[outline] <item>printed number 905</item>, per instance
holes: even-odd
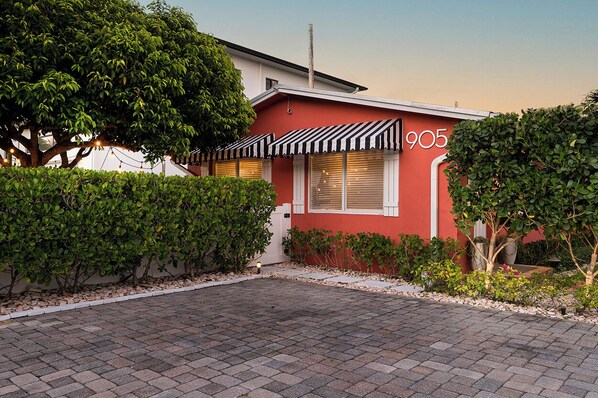
[[[419,145],[421,148],[426,149],[433,148],[431,147],[435,146],[439,148],[443,148],[447,145],[448,137],[442,133],[447,131],[446,127],[441,129],[437,129],[435,133],[431,130],[424,130],[419,134],[414,131],[410,131],[406,134],[405,139],[406,143],[410,145],[410,149],[413,149],[415,145]]]

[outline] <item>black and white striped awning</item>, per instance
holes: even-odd
[[[397,119],[373,121],[293,130],[273,142],[269,147],[269,155],[274,156],[288,156],[300,154],[322,153],[379,149],[402,150],[402,119]]]
[[[273,141],[274,135],[271,133],[269,134],[246,136],[237,141],[216,150],[212,152],[192,151],[189,156],[176,159],[176,163],[183,164],[197,164],[201,162],[205,162],[215,160],[228,160],[244,158],[264,158],[268,157],[268,146]]]

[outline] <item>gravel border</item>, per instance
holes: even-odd
[[[247,272],[243,274],[223,273],[205,274],[193,279],[178,278],[173,280],[171,278],[151,280],[136,287],[128,284],[116,284],[89,286],[82,287],[81,292],[71,295],[61,295],[55,292],[49,291],[42,292],[34,291],[25,292],[10,299],[0,307],[0,322],[12,319],[93,306],[141,298],[195,290],[215,286],[230,284],[265,277],[264,275],[257,275],[253,272]]]
[[[535,315],[550,318],[569,320],[594,324],[598,324],[598,312],[594,312],[581,314],[569,313],[563,315],[555,309],[532,306],[527,307],[518,305],[494,301],[482,298],[476,299],[465,297],[451,296],[446,294],[434,292],[409,292],[397,291],[390,288],[384,288],[368,287],[355,284],[342,284],[324,280],[317,280],[308,278],[304,278],[299,275],[295,276],[281,275],[274,275],[275,277],[296,280],[301,280],[324,285],[342,287],[351,289],[384,293],[394,295],[433,300],[439,302],[466,305],[482,308],[513,312],[530,315]],[[320,273],[327,272],[333,275],[342,275],[359,277],[362,279],[377,281],[392,282],[396,284],[409,284],[399,279],[384,275],[332,268],[324,267],[307,266],[291,263],[283,263],[276,266],[280,268],[299,270],[306,272]]]
[[[254,268],[250,268],[243,274],[223,273],[205,274],[193,279],[154,280],[136,287],[126,284],[116,284],[86,287],[79,293],[67,296],[52,292],[40,292],[32,291],[19,295],[0,306],[0,322],[12,319],[98,305],[192,290],[241,282],[254,279],[272,277],[284,279],[305,281],[318,284],[394,295],[483,308],[582,322],[598,325],[598,312],[582,314],[569,313],[564,316],[554,309],[538,307],[527,307],[484,299],[476,299],[465,297],[457,297],[435,292],[407,292],[394,290],[389,287],[380,288],[360,285],[353,283],[340,283],[327,280],[318,280],[297,275],[293,276],[276,274],[276,269],[291,269],[309,273],[328,273],[332,276],[348,276],[373,281],[390,282],[394,284],[409,284],[401,280],[384,275],[332,268],[301,265],[288,262],[278,264],[273,267],[265,266],[262,274],[257,275]]]

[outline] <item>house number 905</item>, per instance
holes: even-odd
[[[442,133],[447,131],[446,127],[441,129],[437,129],[436,132],[429,130],[423,130],[420,134],[414,131],[410,131],[406,134],[405,139],[406,143],[410,145],[410,149],[413,149],[415,145],[419,145],[421,148],[426,149],[433,148],[431,147],[435,146],[439,148],[443,148],[447,145],[448,137]]]

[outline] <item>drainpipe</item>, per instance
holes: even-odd
[[[430,238],[438,237],[438,183],[439,167],[441,163],[443,163],[446,158],[446,153],[432,160],[431,167],[431,175],[430,190],[431,194],[430,201]]]

